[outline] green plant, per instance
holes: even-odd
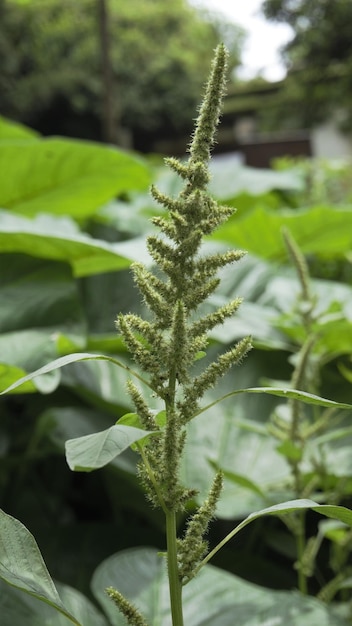
[[[336,504],[348,493],[348,487],[338,482],[329,480],[329,462],[322,445],[332,437],[336,440],[346,437],[343,413],[331,407],[323,409],[317,406],[310,410],[294,399],[288,403],[275,408],[268,425],[268,431],[278,440],[277,451],[285,457],[290,468],[290,477],[289,481],[294,497],[300,498],[309,497],[318,498],[320,502],[330,501]],[[297,275],[299,289],[291,311],[278,317],[276,324],[280,329],[286,331],[293,341],[298,344],[290,359],[293,369],[289,386],[316,394],[321,392],[323,367],[337,355],[338,347],[336,343],[334,354],[327,340],[333,318],[335,324],[342,319],[342,306],[337,302],[322,303],[313,287],[307,262],[289,231],[284,227],[283,236],[288,253]],[[295,537],[297,552],[298,587],[303,593],[307,593],[307,580],[314,575],[317,554],[325,534],[322,529],[326,526],[334,542],[334,536],[331,524],[322,523],[316,536],[306,538],[306,515],[302,511],[299,515],[287,516],[284,521]],[[350,574],[347,551],[349,543],[349,530],[340,528],[341,534],[339,541],[345,541],[345,550],[344,559],[332,557],[331,562],[335,583],[327,582],[320,591],[319,596],[331,599],[344,585]]]
[[[199,256],[203,235],[208,235],[227,218],[232,209],[221,207],[209,196],[206,188],[209,181],[208,162],[218,120],[225,78],[226,62],[225,49],[220,46],[199,115],[190,149],[190,158],[186,165],[174,159],[168,159],[168,163],[185,181],[185,187],[175,200],[152,188],[153,197],[168,209],[169,216],[155,218],[154,222],[172,243],[172,246],[160,237],[151,236],[147,239],[149,252],[166,279],[162,279],[139,264],[133,267],[135,280],[151,313],[150,322],[134,315],[119,315],[118,327],[130,352],[139,366],[150,375],[149,386],[163,404],[165,426],[160,433],[160,424],[150,411],[137,387],[129,382],[129,392],[137,412],[138,425],[156,433],[143,448],[140,443],[141,461],[139,470],[149,498],[154,505],[162,508],[166,519],[167,553],[172,619],[174,625],[183,624],[181,596],[182,585],[193,577],[197,567],[208,548],[204,537],[220,496],[222,485],[221,472],[216,475],[207,499],[190,521],[183,539],[176,540],[177,516],[196,493],[182,485],[179,474],[181,457],[186,441],[187,425],[199,412],[199,402],[207,390],[236,363],[240,362],[250,348],[250,339],[244,339],[197,375],[192,373],[195,361],[202,356],[207,344],[207,332],[233,314],[240,304],[239,298],[208,315],[199,317],[199,308],[218,285],[217,271],[222,267],[241,258],[244,253],[235,251],[209,256]],[[130,611],[125,600],[111,590],[112,596],[122,612]],[[129,623],[137,625],[137,620],[130,618]]]
[[[241,338],[237,345],[199,369],[207,343],[207,333],[232,316],[241,303],[237,298],[210,313],[202,311],[202,306],[219,285],[218,270],[239,259],[243,252],[232,251],[207,255],[200,248],[204,235],[208,235],[232,213],[232,209],[219,207],[207,191],[209,174],[207,166],[219,112],[225,76],[225,48],[219,46],[212,74],[200,112],[187,165],[170,158],[167,162],[186,182],[179,196],[173,200],[153,187],[153,197],[168,209],[168,215],[153,220],[167,238],[151,236],[148,240],[149,250],[158,267],[158,272],[151,272],[140,264],[134,264],[134,278],[150,311],[146,318],[130,313],[119,315],[118,326],[127,346],[140,369],[132,369],[130,364],[105,354],[69,354],[16,381],[6,391],[11,391],[42,374],[53,372],[65,365],[87,360],[110,362],[136,379],[141,389],[129,379],[128,388],[136,412],[125,415],[104,431],[69,440],[66,445],[67,462],[72,470],[87,471],[104,467],[130,446],[140,455],[139,473],[151,503],[163,510],[166,523],[167,553],[159,556],[145,552],[134,555],[130,553],[118,560],[121,568],[145,567],[142,558],[150,569],[151,589],[147,589],[150,598],[153,589],[163,596],[164,585],[162,561],[166,556],[173,626],[183,624],[183,605],[188,607],[189,598],[182,599],[182,589],[198,574],[212,587],[218,580],[223,592],[233,596],[237,583],[227,581],[217,572],[205,567],[209,560],[243,528],[253,521],[266,515],[283,515],[310,509],[352,525],[352,512],[345,508],[332,505],[319,505],[310,500],[296,500],[275,505],[252,513],[208,553],[205,535],[220,496],[223,472],[217,472],[207,498],[189,519],[183,536],[177,537],[177,518],[187,506],[194,506],[195,490],[183,485],[180,461],[186,445],[187,431],[194,419],[218,404],[222,397],[200,407],[204,394],[249,350],[250,340]],[[0,575],[5,581],[47,603],[76,624],[89,624],[88,617],[78,616],[74,604],[72,610],[65,589],[61,600],[48,574],[34,540],[18,521],[1,512]],[[143,601],[135,602],[123,588],[124,569],[119,575],[120,588],[110,580],[104,585],[129,624],[151,624],[155,613],[144,616]],[[277,387],[237,389],[225,395],[233,397],[242,392],[264,393],[329,407],[351,408],[348,404],[332,402],[303,391]],[[216,606],[215,620],[221,615],[226,624],[233,623],[233,603],[222,599]],[[122,624],[121,619],[100,600],[112,624]],[[198,605],[196,624],[207,623]],[[103,575],[99,569],[94,579],[106,580],[107,571],[103,566]],[[268,602],[261,597],[262,607],[268,612]],[[302,602],[302,613],[309,605]],[[101,615],[95,620],[105,623]],[[168,608],[166,619],[170,624]]]

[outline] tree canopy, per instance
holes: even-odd
[[[0,70],[0,89],[2,94],[1,113],[34,126],[45,132],[59,132],[96,138],[99,132],[102,103],[101,53],[98,31],[98,0],[0,0],[0,54],[3,60]],[[187,4],[186,0],[174,0],[166,3],[162,0],[111,0],[108,5],[113,92],[116,119],[133,133],[138,142],[139,135],[174,133],[187,128],[197,103],[215,45],[224,36],[231,41],[230,70],[240,64],[241,28],[218,21],[212,22],[206,16]]]
[[[265,0],[263,7],[264,14],[269,20],[289,24],[293,30],[293,39],[283,48],[283,59],[288,70],[286,85],[287,92],[294,101],[300,105],[296,113],[301,116],[301,124],[310,126],[333,114],[338,115],[341,123],[348,127],[352,126],[352,116],[350,104],[352,93],[352,40],[351,36],[352,4],[349,0],[281,0]]]

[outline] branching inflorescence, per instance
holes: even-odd
[[[219,285],[218,270],[242,258],[245,253],[237,250],[207,255],[202,254],[201,246],[204,236],[209,235],[233,213],[233,208],[218,205],[207,190],[210,177],[208,166],[225,87],[227,52],[223,45],[219,45],[217,50],[190,146],[187,164],[172,158],[166,159],[166,164],[184,180],[184,186],[177,198],[171,198],[152,186],[151,196],[167,210],[166,216],[153,218],[153,223],[161,230],[161,235],[148,237],[147,244],[149,252],[159,270],[156,274],[136,262],[132,267],[135,281],[150,312],[149,320],[131,314],[119,315],[117,325],[126,345],[139,367],[149,374],[149,382],[156,396],[164,402],[166,417],[165,425],[160,428],[138,389],[133,383],[129,383],[128,390],[143,426],[149,429],[160,431],[143,448],[139,471],[148,495],[154,505],[161,506],[166,513],[180,511],[195,493],[181,484],[179,476],[180,461],[185,444],[187,424],[196,414],[203,396],[234,364],[238,364],[250,349],[250,338],[245,338],[195,376],[193,368],[198,356],[207,346],[207,333],[235,313],[241,302],[240,297],[212,313],[200,317],[198,309]],[[178,576],[181,581],[190,580],[194,569],[206,550],[204,537],[209,521],[213,517],[222,486],[221,476],[217,474],[205,503],[190,521],[184,539],[178,541]]]

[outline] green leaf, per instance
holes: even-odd
[[[13,389],[13,386],[17,381],[25,376],[25,371],[21,368],[14,366],[2,363],[0,363],[0,391],[2,391],[10,388]],[[37,386],[31,381],[29,381],[24,383],[18,387],[16,393],[29,393],[37,391]],[[11,391],[7,392],[11,394]]]
[[[9,254],[2,256],[2,269],[0,277],[0,299],[2,303],[0,310],[0,353],[1,357],[0,372],[0,388],[4,389],[28,372],[46,364],[57,357],[59,351],[65,348],[69,352],[85,347],[86,333],[86,324],[78,294],[78,288],[73,278],[70,267],[65,263],[38,259],[24,255]],[[30,381],[20,392],[40,390],[44,393],[49,393],[56,388],[60,380],[60,374],[56,372],[37,379],[34,384]]]
[[[264,516],[269,515],[279,516],[293,513],[299,511],[310,509],[325,516],[343,522],[352,528],[352,510],[342,506],[330,505],[320,505],[312,500],[306,499],[299,499],[286,502],[280,503],[252,513],[229,533],[205,558],[200,566],[201,567],[207,563],[222,547],[250,523]]]
[[[256,586],[220,569],[208,565],[200,571],[198,576],[183,588],[184,623],[193,626],[234,626],[234,616],[240,626],[311,626],[315,624],[322,626],[348,626],[349,622],[336,615],[333,609],[313,598],[301,595],[297,592],[277,591]],[[103,608],[113,626],[125,626],[125,620],[105,594],[105,588],[110,585],[117,589],[136,605],[150,625],[170,626],[170,612],[167,575],[164,559],[154,550],[146,548],[138,548],[124,551],[110,557],[100,564],[93,576],[92,583],[93,594]]]
[[[103,360],[111,362],[120,367],[141,380],[146,384],[149,384],[141,378],[136,372],[120,361],[110,356],[100,354],[84,353],[75,353],[59,358],[31,373],[19,379],[1,392],[0,395],[10,392],[27,382],[31,381],[39,376],[61,368],[69,364],[87,360]]]
[[[31,216],[41,212],[60,214],[68,214],[78,219],[87,218],[109,200],[123,192],[146,189],[150,182],[150,171],[141,158],[112,147],[85,141],[60,138],[50,138],[40,140],[2,141],[0,153],[0,172],[2,173],[0,191],[0,206]]]
[[[287,261],[287,255],[282,236],[282,226],[287,227],[303,253],[311,253],[324,254],[324,256],[342,258],[352,247],[352,208],[318,207],[293,211],[283,210],[279,212],[269,211],[261,207],[245,215],[242,219],[237,215],[218,230],[213,237],[230,243],[258,255],[263,258],[283,262]]]
[[[261,169],[244,166],[238,163],[237,159],[230,156],[222,155],[211,158],[210,169],[212,176],[209,188],[211,193],[219,200],[229,202],[236,199],[240,194],[247,193],[252,197],[252,205],[255,198],[273,190],[298,191],[302,189],[304,184],[301,176],[298,172],[292,171],[279,172],[268,169]],[[156,183],[158,187],[165,193],[172,196],[176,195],[181,189],[182,183],[179,178],[174,172],[166,171],[162,168],[158,176]]]
[[[268,504],[267,498],[283,498],[277,493],[279,484],[290,479],[290,469],[284,457],[276,452],[277,441],[269,435],[266,429],[255,430],[246,428],[248,422],[241,416],[246,414],[247,405],[243,408],[240,403],[230,403],[220,407],[214,406],[189,423],[187,441],[182,467],[182,476],[184,484],[191,484],[199,493],[196,499],[199,504],[206,498],[214,475],[214,466],[224,470],[225,486],[217,508],[217,517],[224,519],[237,519],[245,516],[254,510],[262,508]],[[254,404],[254,415],[256,407],[260,408],[261,402]],[[288,499],[292,496],[289,491],[283,497]],[[261,422],[255,422],[256,427],[262,427]]]
[[[217,399],[205,406],[200,412],[197,418],[190,422],[183,466],[183,479],[186,484],[191,484],[200,492],[196,502],[201,503],[206,496],[213,477],[213,472],[209,460],[225,471],[225,488],[217,508],[217,515],[221,518],[227,519],[243,517],[273,502],[288,500],[295,496],[290,488],[290,468],[285,457],[277,451],[278,441],[268,433],[266,425],[261,422],[271,411],[274,405],[270,401],[271,391],[277,394],[277,388],[248,388],[255,391],[246,395],[243,390],[236,390],[222,397],[223,405],[219,406]],[[351,468],[350,440],[342,451],[329,448],[327,443],[324,448],[324,454],[328,459],[328,464],[335,469],[335,464],[332,465],[334,456],[338,458],[336,465],[340,466],[341,475],[347,475]],[[298,398],[316,402],[316,396],[301,397],[300,392],[295,392]],[[245,371],[247,364],[242,368],[242,383],[247,382]],[[287,392],[293,391],[281,388],[278,394],[287,397]],[[312,454],[307,454],[307,458],[316,457],[317,451],[313,448]],[[231,473],[236,476],[246,480],[231,479]],[[239,393],[238,401],[234,404],[233,399]],[[254,416],[252,420],[247,420],[246,415]],[[288,486],[283,490],[282,486],[285,482]],[[256,489],[245,482],[247,479]],[[210,397],[214,396],[215,392],[211,392]]]
[[[37,440],[44,434],[45,438],[51,442],[60,453],[65,451],[65,445],[67,440],[77,438],[96,433],[103,428],[110,428],[111,424],[111,416],[105,413],[101,410],[88,409],[81,405],[78,406],[52,407],[46,409],[38,418],[36,424],[36,430]],[[126,454],[116,457],[111,463],[113,466],[131,474],[135,474],[135,457],[131,454],[127,455]]]
[[[352,370],[347,367],[342,363],[339,364],[339,369],[342,374],[346,379],[348,381],[352,383]]]
[[[77,626],[81,626],[74,616],[65,607],[50,576],[34,538],[23,524],[0,509],[0,578],[10,585],[27,593],[41,601],[48,604],[64,615]]]
[[[28,595],[23,593],[16,589],[1,583],[0,605],[1,619],[2,626],[13,626],[16,624],[21,624],[21,626],[68,626],[68,622],[67,617],[50,606],[38,601]],[[108,626],[108,623],[102,615],[90,601],[78,591],[65,585],[59,584],[57,586],[64,601],[65,605],[79,621],[79,623],[85,626]]]
[[[221,470],[225,478],[232,482],[252,491],[258,495],[265,501],[265,494],[263,491],[256,483],[245,476],[223,469],[216,463],[210,460],[210,464],[217,470]]]
[[[206,356],[206,352],[202,351],[200,351],[196,353],[194,360],[196,361],[200,360]]]
[[[316,300],[314,308],[314,321],[310,330],[316,337],[314,351],[330,360],[338,354],[348,354],[352,352],[352,291],[350,286],[330,280],[310,279],[311,290]],[[271,317],[271,324],[284,333],[288,339],[300,344],[304,341],[306,330],[303,325],[300,310],[300,286],[297,278],[289,276],[283,276],[279,274],[268,282],[265,291],[265,304],[271,304],[277,311]]]
[[[50,606],[42,602],[38,602],[35,598],[1,581],[0,582],[0,604],[1,626],[14,626],[18,624],[22,626],[68,626],[68,621],[66,616],[60,613]],[[107,621],[88,598],[75,589],[62,584],[56,584],[57,588],[66,608],[77,618],[82,625],[87,626],[108,626]]]
[[[49,394],[56,390],[61,380],[60,372],[57,370],[50,371],[41,375],[36,376],[34,380],[30,380],[22,384],[18,385],[18,380],[27,379],[27,375],[23,376],[24,370],[15,366],[4,364],[0,364],[0,395],[3,393],[30,393],[38,391],[43,394]],[[39,352],[38,356],[45,356],[50,346],[44,335],[40,334],[40,341],[29,342],[31,346],[36,346],[38,349],[45,346],[46,350],[42,353]],[[16,336],[13,336],[14,342],[18,344],[26,338],[26,333],[16,333]],[[0,338],[0,348],[6,342],[2,341],[10,338],[9,337]],[[6,348],[8,349],[11,344],[8,342]]]
[[[66,441],[66,460],[71,470],[76,471],[84,471],[88,472],[105,466],[135,442],[153,433],[152,432],[129,426],[118,425],[114,425],[109,428],[101,432]]]
[[[303,451],[291,441],[287,440],[276,447],[277,451],[288,459],[294,461],[299,461],[302,459]]]
[[[20,140],[33,138],[38,137],[39,139],[39,134],[35,131],[17,122],[7,119],[0,115],[0,141],[11,139],[12,140]]]
[[[219,157],[215,157],[211,160],[210,167],[212,174],[212,178],[210,186],[210,192],[219,199],[223,201],[228,201],[235,198],[241,193],[246,192],[253,196],[258,196],[266,193],[272,190],[301,190],[303,186],[302,178],[297,172],[291,171],[280,172],[267,169],[261,169],[244,166],[239,164],[237,160],[230,156],[223,156]]]
[[[199,410],[198,415],[206,411],[211,407],[226,399],[236,395],[244,393],[257,394],[267,394],[289,399],[293,399],[301,401],[307,404],[315,405],[332,408],[348,409],[352,409],[352,405],[350,404],[338,402],[323,398],[314,394],[294,389],[270,387],[251,387],[253,388],[239,389],[226,394],[220,398]]]
[[[119,418],[117,422],[115,423],[118,425],[135,427],[136,428],[143,429],[143,425],[141,420],[138,414],[136,413],[127,413],[120,418]]]
[[[120,425],[131,426],[136,428],[143,429],[143,425],[141,420],[138,414],[134,413],[127,413],[120,418],[115,424]],[[138,449],[146,444],[148,440],[148,436],[138,440],[138,443],[132,443],[130,448],[134,451],[138,451]]]
[[[71,269],[67,263],[40,259],[32,256],[11,253],[1,256],[0,293],[0,299],[2,303],[0,311],[0,326],[3,333],[20,330],[39,329],[52,333],[60,332],[78,342],[86,332],[84,312],[80,303],[78,287],[73,277]]]
[[[120,418],[116,423],[122,425],[133,426],[137,428],[143,428],[141,420],[138,414],[134,413],[127,413]],[[164,410],[159,412],[155,416],[155,420],[158,425],[162,428],[166,423],[166,411]]]
[[[145,251],[145,242],[139,239],[111,244],[91,237],[76,230],[67,229],[67,221],[71,225],[70,220],[43,215],[33,220],[14,215],[6,211],[0,211],[0,252],[14,252],[47,259],[67,262],[71,264],[75,276],[79,277],[97,274],[129,267],[131,260],[145,261],[148,257]]]
[[[117,421],[117,425],[125,425],[143,429],[143,425],[141,420],[138,414],[134,413],[128,413],[124,415]],[[161,411],[155,415],[155,421],[161,428],[165,425],[166,421],[166,411]],[[131,447],[132,450],[137,451],[147,443],[150,435],[148,435],[139,440],[137,444],[132,444]]]

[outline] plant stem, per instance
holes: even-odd
[[[177,551],[176,516],[175,511],[168,510],[166,516],[167,555],[168,573],[171,608],[172,622],[172,626],[183,626],[182,593],[182,587],[178,572]]]
[[[299,512],[299,527],[296,533],[297,554],[298,570],[298,587],[300,592],[305,595],[307,594],[307,577],[305,573],[305,569],[303,561],[305,549],[306,542],[305,541],[305,516],[304,512]]]

